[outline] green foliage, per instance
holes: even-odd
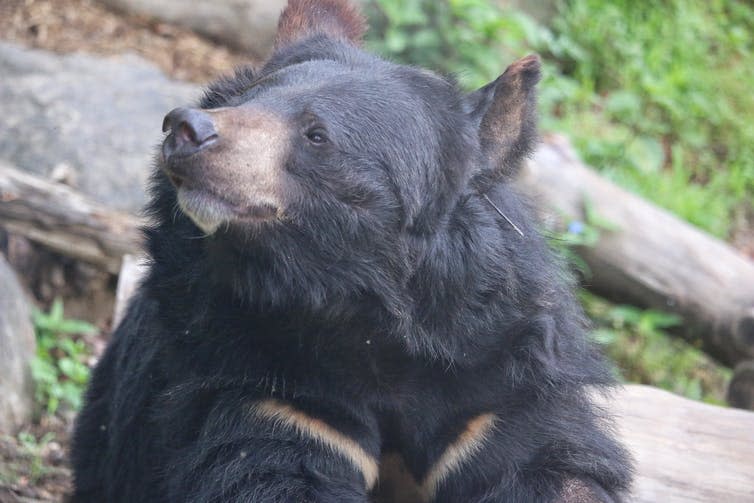
[[[511,60],[535,50],[544,56],[545,77],[540,89],[543,129],[563,131],[570,135],[585,160],[619,183],[718,236],[728,237],[735,215],[754,215],[754,120],[754,95],[749,89],[754,78],[754,7],[741,0],[663,0],[657,2],[562,0],[551,27],[544,27],[516,10],[502,10],[487,0],[374,0],[370,3],[373,22],[372,47],[394,59],[458,75],[462,84],[471,89],[493,80]]]
[[[570,132],[586,161],[604,171],[610,177],[716,235],[726,237],[735,211],[751,212],[753,205],[746,195],[754,192],[754,125],[750,119],[754,109],[754,96],[749,89],[754,73],[754,8],[740,1],[672,0],[648,3],[623,0],[607,3],[596,0],[572,0],[563,2],[551,32],[556,47],[568,49],[551,51],[546,45],[539,48],[548,58],[555,58],[562,79],[581,91],[544,102],[552,127]]]
[[[35,485],[42,477],[48,473],[49,469],[45,464],[43,456],[43,450],[48,443],[54,440],[55,436],[54,432],[48,432],[38,439],[30,432],[24,431],[18,434],[18,440],[21,446],[21,451],[25,456],[29,458],[28,469],[28,475],[31,483]]]
[[[703,400],[710,403],[724,404],[726,385],[731,376],[731,371],[720,366],[698,348],[682,340],[668,336],[665,330],[678,326],[681,321],[678,316],[653,310],[643,310],[630,306],[612,304],[584,291],[581,295],[583,306],[596,325],[593,335],[596,341],[604,346],[608,354],[617,364],[624,378],[628,381],[654,385],[696,400]]]
[[[497,7],[485,0],[447,0],[443,1],[425,0],[404,1],[400,0],[378,0],[368,3],[368,10],[373,30],[369,42],[372,49],[401,62],[424,66],[446,74],[456,74],[462,85],[468,88],[482,86],[500,74],[503,47],[514,50],[521,47],[520,40],[526,37],[525,30],[527,18],[516,13],[503,17]]]
[[[19,483],[22,478],[26,480],[25,484],[35,485],[48,475],[52,473],[55,469],[46,464],[45,457],[45,450],[48,444],[55,439],[55,433],[47,432],[38,439],[34,434],[28,431],[22,431],[17,435],[15,443],[10,437],[0,435],[0,446],[3,450],[0,465],[0,485],[13,486]]]
[[[65,319],[62,301],[55,299],[48,314],[35,309],[33,316],[37,342],[37,353],[31,364],[32,377],[35,383],[35,400],[50,414],[54,414],[62,402],[78,411],[82,402],[82,394],[89,377],[89,369],[84,362],[89,352],[83,341],[71,336],[96,333],[96,327],[82,321]]]

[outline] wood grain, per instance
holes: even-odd
[[[0,162],[0,225],[9,232],[21,235],[62,254],[100,266],[115,274],[119,272],[123,254],[139,252],[142,240],[139,230],[140,220],[132,215],[111,209],[84,196],[65,185],[48,181],[15,169],[6,163]]]
[[[618,433],[631,451],[637,463],[637,472],[631,501],[635,503],[754,503],[754,412],[723,408],[689,400],[649,386],[629,385],[607,400],[601,400],[616,417]]]

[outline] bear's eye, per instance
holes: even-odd
[[[312,143],[316,145],[320,145],[326,143],[328,140],[324,129],[320,127],[316,127],[307,131],[305,135],[308,140]]]

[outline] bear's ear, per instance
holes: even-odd
[[[515,176],[523,160],[533,149],[537,141],[537,122],[536,85],[540,78],[540,61],[537,55],[530,55],[512,63],[499,78],[468,96],[472,111],[472,117],[477,126],[482,150],[488,161],[487,165],[477,178],[477,182],[489,183],[497,179]]]
[[[348,41],[354,44],[359,44],[366,30],[366,22],[360,11],[347,0],[289,0],[287,7],[283,11],[279,20],[275,44],[276,49],[281,48],[311,36],[321,34],[330,37]]]

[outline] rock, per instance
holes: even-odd
[[[164,0],[157,2],[150,0],[102,0],[105,4],[123,11],[144,15],[184,26],[234,47],[248,51],[255,57],[260,58],[266,56],[272,44],[279,15],[287,3],[287,0],[200,0],[189,2],[182,0]]]
[[[154,148],[162,139],[161,126],[163,116],[174,107],[187,104],[199,98],[200,92],[196,86],[170,80],[154,66],[137,56],[129,54],[115,58],[104,58],[81,54],[60,55],[0,42],[0,141],[0,157],[8,160],[20,169],[68,182],[98,201],[119,209],[135,211],[140,209],[145,200],[144,185],[151,167]]]
[[[30,372],[29,363],[34,356],[36,347],[34,331],[31,319],[30,305],[14,273],[2,254],[0,256],[0,329],[0,390],[0,434],[14,435],[19,428],[30,420],[33,408],[33,385]]]

